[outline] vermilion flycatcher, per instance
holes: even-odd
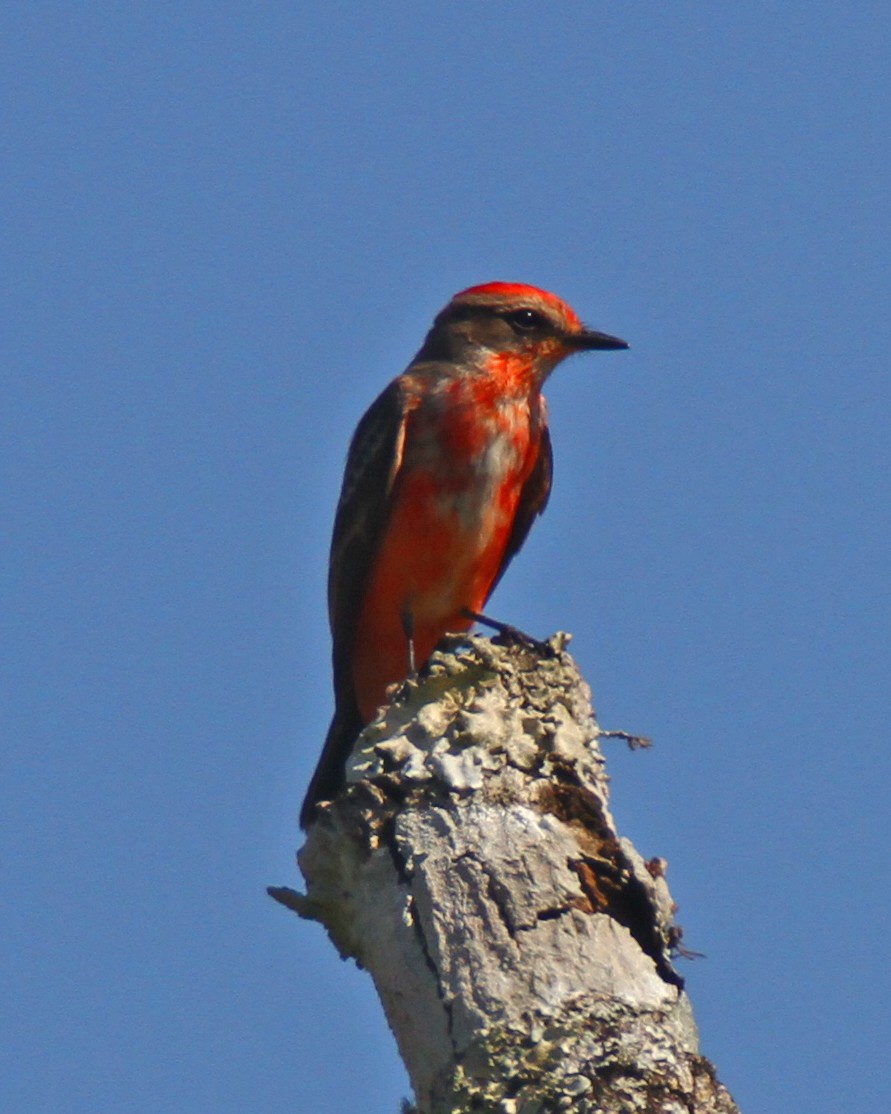
[[[495,282],[463,290],[441,311],[409,368],[386,388],[362,418],[351,442],[334,528],[330,558],[328,592],[333,645],[335,713],[303,806],[301,824],[311,821],[315,802],[331,797],[343,783],[345,763],[358,734],[385,701],[388,687],[424,665],[443,634],[468,630],[546,504],[551,486],[552,455],[542,386],[559,361],[581,350],[627,348],[624,340],[584,328],[574,311],[556,296],[529,285]]]

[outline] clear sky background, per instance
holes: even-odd
[[[567,628],[604,724],[654,736],[651,753],[609,748],[616,818],[644,855],[664,855],[688,944],[708,957],[683,964],[704,1047],[746,1113],[823,1114],[883,1108],[888,1096],[889,964],[889,354],[891,350],[891,17],[886,3],[262,3],[7,3],[0,18],[2,485],[2,947],[0,1108],[13,1114],[304,1111],[394,1114],[408,1086],[367,975],[338,960],[320,927],[299,922],[264,895],[267,883],[296,885],[297,810],[331,711],[324,588],[329,534],[348,437],[365,406],[413,355],[433,315],[458,288],[493,279],[533,282],[565,296],[590,325],[628,338],[632,350],[570,360],[549,384],[557,478],[550,506],[489,608],[536,635]]]

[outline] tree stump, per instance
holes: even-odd
[[[411,1080],[418,1114],[456,1114],[463,1111],[535,1114],[553,1111],[732,1114],[738,1109],[699,1050],[692,1009],[671,959],[681,943],[661,861],[644,861],[628,840],[618,836],[608,805],[607,779],[588,687],[557,635],[544,647],[475,635],[447,638],[420,675],[401,685],[376,720],[363,731],[351,758],[346,786],[334,801],[321,805],[298,857],[307,892],[270,888],[275,899],[325,927],[339,952],[370,971]]]

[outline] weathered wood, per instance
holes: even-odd
[[[435,655],[421,677],[404,683],[382,715],[363,732],[349,768],[347,789],[321,809],[298,859],[308,888],[305,895],[284,888],[269,891],[302,916],[320,921],[343,956],[353,958],[372,975],[412,1082],[419,1114],[483,1111],[523,1114],[552,1111],[732,1114],[737,1108],[700,1052],[690,1004],[671,960],[678,937],[662,862],[645,862],[629,842],[618,836],[608,808],[607,781],[589,691],[557,636],[546,651],[515,642],[499,645],[481,637],[457,638]]]

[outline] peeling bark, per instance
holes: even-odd
[[[361,734],[349,766],[347,788],[321,808],[298,857],[307,893],[277,887],[269,892],[299,915],[322,923],[341,954],[370,970],[414,1087],[418,1114],[457,1114],[464,1111],[536,1114],[550,1111],[733,1114],[738,1109],[699,1050],[692,1010],[671,958],[680,941],[661,861],[645,862],[628,840],[619,837],[608,808],[607,780],[588,688],[557,636],[543,653],[525,644],[474,637],[449,638],[419,677],[402,684],[388,708]]]

